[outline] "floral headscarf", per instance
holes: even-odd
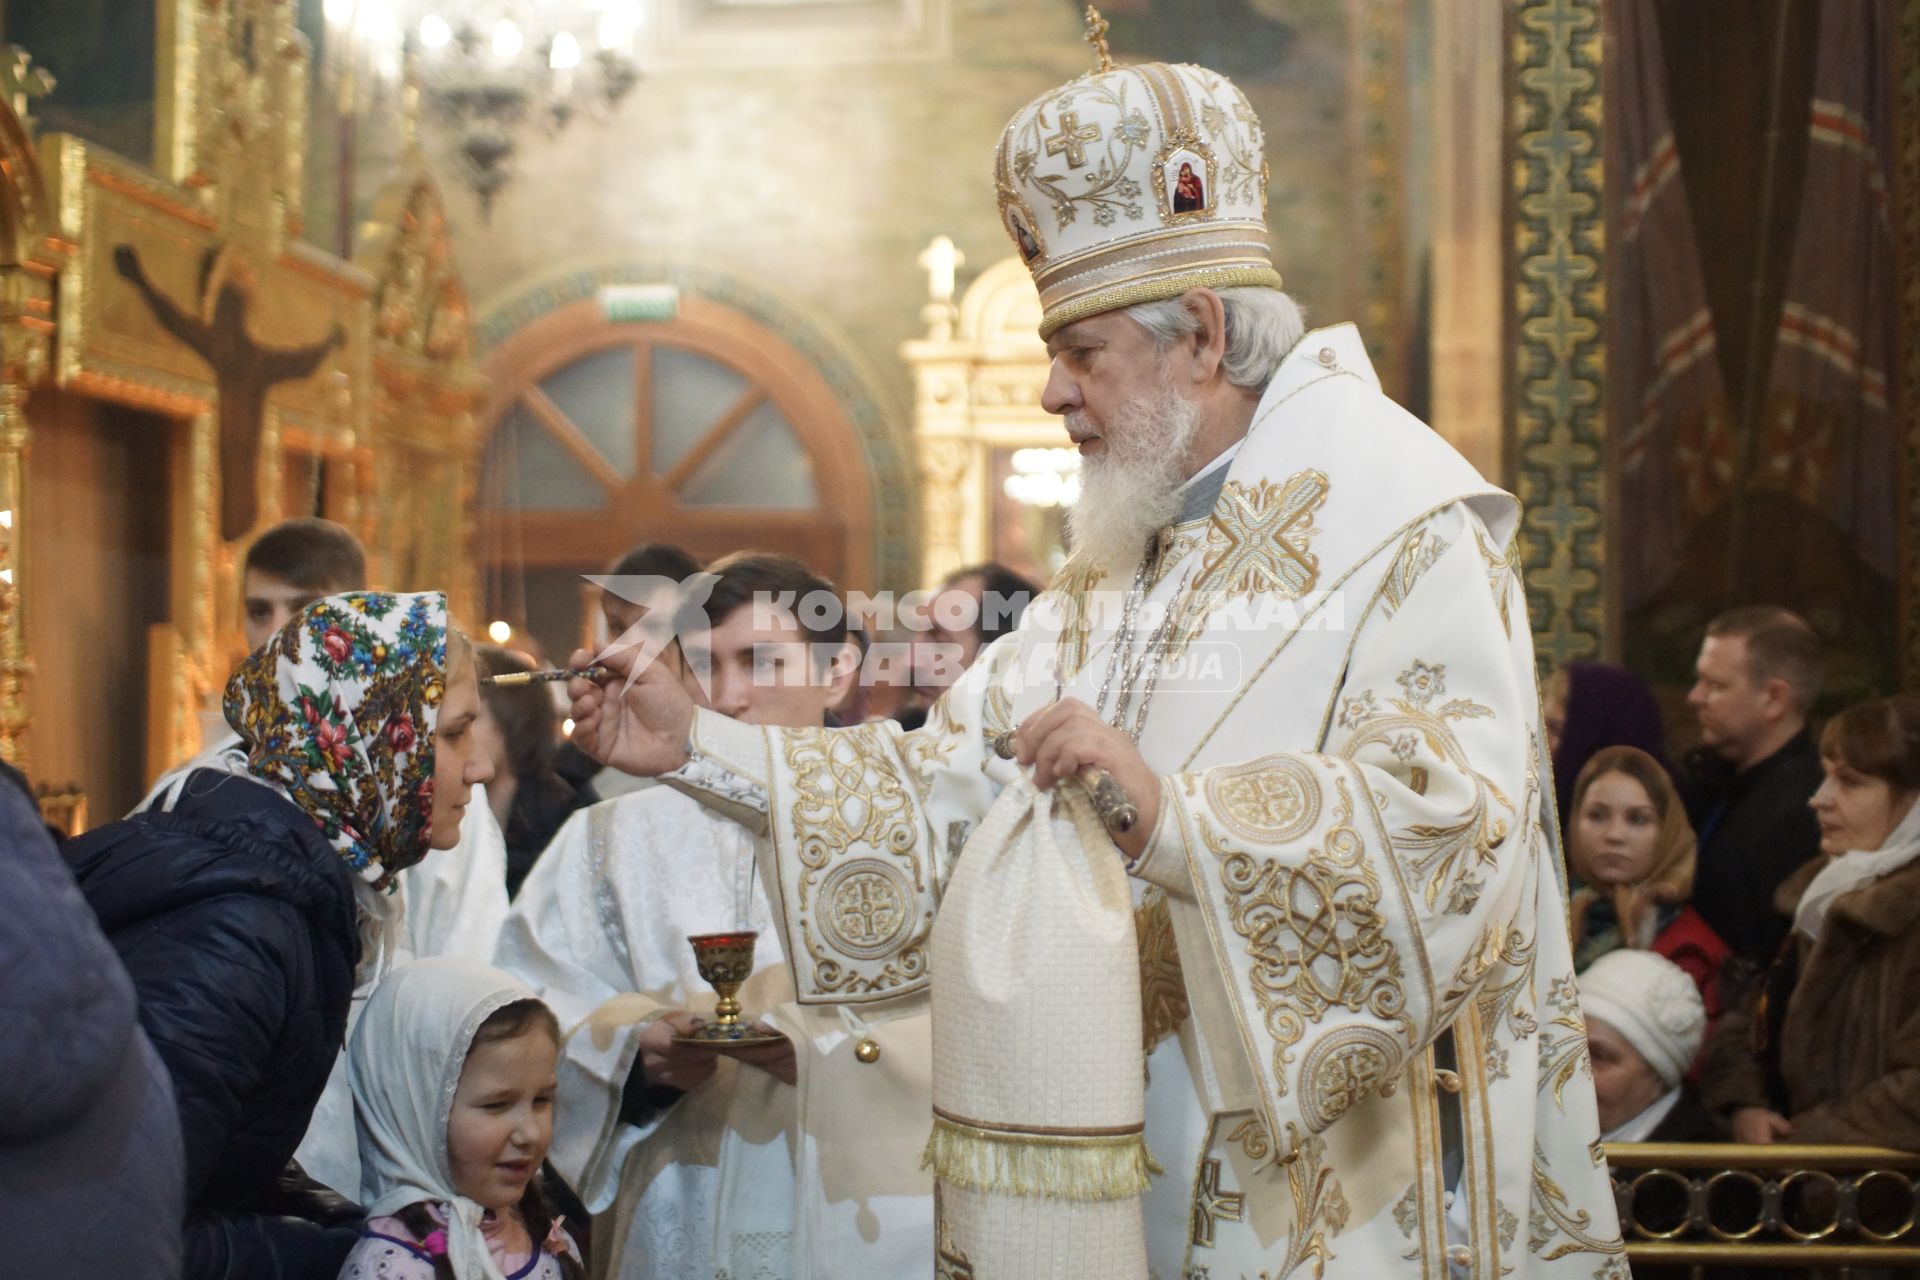
[[[420,861],[428,853],[434,786],[434,730],[446,690],[448,613],[442,593],[350,592],[313,602],[241,664],[226,688],[224,716],[246,742],[249,772],[278,786],[317,823],[326,839],[374,888],[390,889],[396,873]]]

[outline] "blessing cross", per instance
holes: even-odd
[[[1113,70],[1113,64],[1106,36],[1109,24],[1094,6],[1088,4],[1085,15],[1087,26],[1087,33],[1084,38],[1089,44],[1093,45],[1099,59],[1099,71],[1104,72]]]
[[[57,86],[54,76],[44,69],[32,67],[32,55],[15,44],[0,44],[0,98],[4,98],[24,124],[31,130],[33,122],[31,107],[33,101],[50,93]]]
[[[1087,162],[1083,144],[1098,142],[1102,135],[1098,124],[1089,124],[1083,127],[1079,124],[1076,112],[1068,111],[1060,115],[1061,133],[1045,140],[1045,151],[1050,156],[1065,153],[1070,168],[1084,167]]]

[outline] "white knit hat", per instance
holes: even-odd
[[[1706,1031],[1706,1009],[1693,979],[1674,963],[1652,951],[1621,949],[1603,955],[1577,977],[1586,1018],[1604,1022],[1617,1031],[1655,1070],[1670,1089],[1678,1086],[1698,1055]]]

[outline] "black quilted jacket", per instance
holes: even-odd
[[[352,874],[303,811],[276,793],[250,780],[205,770],[193,774],[171,813],[142,813],[90,832],[69,844],[67,857],[78,882],[134,982],[142,1025],[172,1077],[186,1147],[188,1204],[183,1275],[190,1280],[332,1280],[351,1246],[358,1226],[353,1213],[313,1202],[290,1203],[281,1181],[343,1043],[359,945]]]

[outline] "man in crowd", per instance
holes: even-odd
[[[1696,664],[1697,680],[1687,698],[1699,721],[1704,768],[1694,769],[1688,807],[1699,841],[1698,869],[1691,899],[1700,914],[1737,955],[1758,966],[1770,963],[1787,933],[1791,921],[1775,909],[1773,898],[1782,881],[1819,852],[1819,825],[1807,803],[1824,778],[1818,753],[1807,727],[1807,713],[1819,693],[1825,673],[1820,640],[1809,624],[1794,612],[1774,606],[1746,606],[1727,611],[1710,621]]]
[[[1027,606],[1039,590],[1024,577],[995,562],[986,562],[949,573],[929,602],[925,615],[926,630],[915,633],[913,648],[914,687],[917,710],[896,716],[907,728],[917,728],[924,722],[926,709],[962,675],[995,640],[1017,629]]]
[[[671,782],[762,833],[799,1003],[885,1026],[898,1044],[925,1023],[930,926],[955,860],[1006,847],[998,797],[1104,770],[1138,815],[1110,838],[1052,833],[1089,859],[1120,857],[1137,882],[1146,1057],[1110,1063],[1115,1088],[1147,1083],[1145,1140],[1163,1168],[1141,1200],[1107,1153],[1133,1163],[1142,1131],[989,1128],[937,1112],[940,1147],[966,1157],[940,1172],[935,1248],[943,1273],[1025,1277],[1284,1274],[1308,1263],[1328,1278],[1430,1275],[1447,1266],[1549,1277],[1625,1276],[1576,998],[1554,836],[1542,820],[1547,774],[1525,597],[1515,572],[1518,506],[1383,394],[1351,326],[1306,335],[1267,250],[1261,130],[1232,83],[1200,68],[1151,64],[1100,70],[1041,96],[1004,133],[996,169],[1003,222],[1041,229],[1033,270],[1052,364],[1044,398],[1084,457],[1083,494],[1071,515],[1074,556],[1050,592],[949,690],[916,733],[877,723],[824,732],[742,724],[695,705],[669,671],[611,653],[609,682],[572,681],[577,742],[611,764]],[[896,1162],[925,1130],[872,1122],[889,1095],[887,1035],[869,1031],[862,1105],[836,1132],[870,1162]],[[1212,205],[1177,215],[1154,159],[1181,145],[1209,157]],[[1072,983],[1092,1003],[1133,999],[1132,974],[1025,971],[1022,984]],[[833,1255],[795,1243],[795,1276],[841,1275]],[[1044,1063],[1045,1028],[993,1052]],[[965,1009],[932,1030],[950,1046],[968,1041]],[[1089,1172],[1058,1196],[1040,1190],[1061,1167]]]
[[[242,628],[249,653],[259,648],[309,603],[328,595],[367,587],[366,563],[362,546],[348,529],[328,519],[308,517],[285,520],[268,528],[248,548],[242,566]],[[222,722],[200,755],[162,777],[132,812],[150,809],[177,780],[196,769],[215,764],[219,757],[238,751],[240,736]]]
[[[822,1153],[806,1134],[811,1111],[855,1108],[870,1071],[855,1062],[842,1020],[798,1008],[749,832],[669,787],[653,787],[576,813],[532,870],[504,928],[495,962],[538,988],[569,1030],[561,1072],[553,1160],[594,1210],[614,1209],[597,1243],[611,1275],[636,1280],[668,1276],[785,1276],[797,1222],[833,1212],[825,1186],[840,1170],[821,1159],[858,1166],[859,1150]],[[857,676],[858,662],[843,620],[803,622],[792,608],[771,604],[833,590],[798,562],[783,556],[744,553],[718,561],[699,630],[679,634],[687,663],[666,655],[700,704],[741,723],[816,733]],[[687,936],[745,928],[759,931],[753,968],[740,997],[749,1013],[778,1024],[789,1039],[729,1055],[675,1042],[713,1013],[714,993],[698,974]],[[835,1276],[884,1280],[931,1271],[930,1187],[922,1176],[904,1206],[878,1205],[885,1231],[841,1256]],[[901,1052],[886,1070],[918,1069],[920,1111],[896,1122],[924,1131],[926,1062]]]

